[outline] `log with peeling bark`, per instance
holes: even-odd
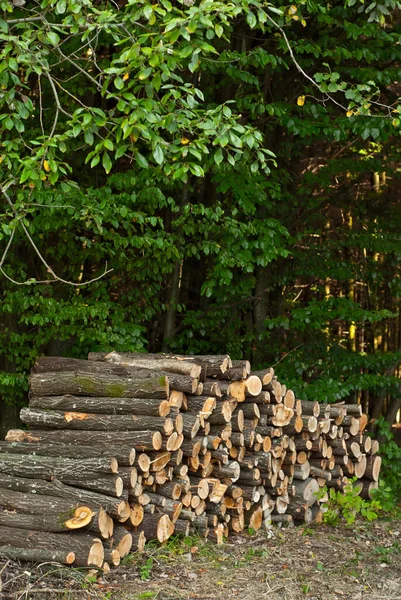
[[[104,548],[101,540],[87,534],[79,532],[74,532],[73,534],[41,532],[41,531],[21,529],[13,527],[0,526],[0,547],[9,544],[11,539],[16,547],[30,549],[62,552],[66,555],[72,552],[75,554],[74,566],[94,566],[101,567],[104,559]]]
[[[201,374],[202,368],[198,365],[188,362],[171,359],[167,358],[163,358],[157,362],[149,358],[144,354],[137,358],[132,357],[128,358],[124,358],[125,354],[111,353],[105,357],[104,363],[70,358],[56,357],[42,357],[37,360],[32,370],[33,373],[64,372],[70,371],[75,372],[79,371],[89,373],[96,373],[116,375],[122,377],[133,377],[138,370],[147,370],[171,372],[182,375],[187,375],[194,378],[198,378]]]

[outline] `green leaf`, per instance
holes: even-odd
[[[111,170],[112,166],[112,162],[107,152],[104,152],[103,154],[102,161],[102,165],[104,168],[107,175]]]
[[[66,10],[66,0],[59,0],[56,5],[56,14],[64,14]]]
[[[215,153],[213,159],[214,157],[214,161],[218,166],[223,160],[223,153],[221,148],[219,148]]]
[[[189,166],[191,173],[198,177],[203,177],[204,175],[204,171],[202,167],[194,163],[190,163]]]
[[[136,160],[139,166],[146,169],[149,167],[149,164],[145,157],[139,152],[137,152],[136,155]]]
[[[223,35],[224,31],[223,27],[219,24],[216,24],[215,27],[215,31],[216,35],[220,38]]]
[[[103,143],[104,147],[111,151],[115,150],[114,149],[114,145],[110,138],[106,139],[105,139]]]
[[[47,33],[47,39],[51,44],[55,46],[59,44],[60,40],[60,38],[57,33],[53,32],[55,31],[51,31]]]
[[[199,64],[199,51],[197,51],[192,54],[192,55],[190,63],[188,64],[188,68],[191,72],[192,73],[198,68]]]
[[[252,29],[256,26],[257,22],[257,19],[253,12],[248,12],[246,18],[246,20],[251,29]]]
[[[152,155],[153,153],[153,157],[156,163],[160,165],[162,164],[164,160],[164,156],[163,151],[160,145],[156,145],[153,150]]]

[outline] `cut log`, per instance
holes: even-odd
[[[378,481],[381,468],[382,458],[377,455],[367,457],[366,468],[363,476],[365,479],[372,480],[376,482]]]
[[[374,495],[374,491],[378,489],[378,481],[373,481],[366,479],[362,479],[359,481],[355,482],[354,487],[355,489],[359,490],[359,494],[362,498],[367,499],[372,499],[373,495]]]
[[[317,418],[321,415],[320,414],[321,409],[319,403],[316,401],[300,400],[301,412],[298,414],[307,415],[311,415]]]
[[[272,368],[268,368],[263,370],[257,371],[251,371],[251,375],[257,376],[262,381],[262,385],[265,386],[269,385],[271,383],[274,376],[274,369]]]
[[[365,454],[363,454],[356,460],[358,461],[354,461],[354,470],[355,476],[360,480],[363,476],[364,477],[367,465],[367,458]]]
[[[253,508],[249,511],[245,511],[244,517],[245,519],[245,525],[249,527],[255,531],[257,531],[261,528],[263,520],[263,511],[261,506],[257,506],[259,507]]]
[[[104,356],[103,361],[113,365],[122,365],[126,367],[130,367],[136,369],[145,369],[170,372],[182,375],[188,375],[194,378],[198,378],[201,373],[201,366],[197,365],[194,361],[188,360],[181,360],[178,356],[158,355],[135,353],[124,353],[112,352]],[[97,364],[91,358],[91,364]],[[89,356],[93,356],[91,352]],[[106,367],[106,365],[101,366]]]
[[[312,478],[309,478],[304,481],[294,481],[295,493],[295,498],[306,504],[308,506],[312,506],[317,500],[317,495],[316,495],[319,490],[319,486],[316,480]]]
[[[168,415],[171,409],[170,401],[157,398],[134,398],[90,397],[67,395],[62,396],[53,396],[31,397],[29,404],[30,408],[65,411],[71,411],[88,413],[109,414],[114,414],[118,415],[129,414],[164,417]]]
[[[119,466],[129,466],[134,463],[136,456],[136,449],[121,445],[115,446],[110,445],[74,446],[60,443],[22,442],[0,442],[0,453],[17,454],[24,454],[53,457],[61,457],[75,459],[102,458],[116,459]]]
[[[116,498],[120,498],[123,494],[124,484],[123,478],[119,475],[104,475],[100,477],[90,477],[83,479],[78,479],[74,477],[69,477],[68,475],[59,480],[68,485],[77,487],[84,490],[88,490]],[[126,470],[132,471],[131,467]]]
[[[221,382],[210,379],[202,382],[203,384],[202,395],[212,396],[217,398],[221,398],[222,394],[222,392],[220,387],[220,383]]]
[[[36,514],[28,514],[14,511],[0,510],[0,526],[4,526],[9,527],[47,532],[64,532],[70,530],[80,529],[88,525],[93,518],[94,514],[89,507],[79,506],[79,507],[70,509],[67,513],[52,513],[40,514],[38,510]]]
[[[169,380],[166,374],[162,373],[155,375],[154,371],[144,370],[135,371],[135,377],[121,377],[97,373],[75,372],[52,372],[30,375],[30,395],[35,396],[56,396],[68,394],[98,397],[146,398],[151,397],[167,399],[169,394]],[[173,380],[181,377],[173,376]],[[174,385],[174,389],[180,389]],[[188,378],[183,378],[186,382]]]
[[[23,408],[20,412],[20,418],[23,423],[29,426],[50,429],[98,431],[143,431],[151,428],[169,435],[173,430],[173,424],[171,419],[162,417],[135,415],[114,415],[76,412],[67,412],[51,410]]]
[[[182,407],[185,407],[186,403],[186,397],[183,392],[172,390],[169,396],[169,403],[171,407],[179,409]]]
[[[120,498],[114,498],[94,492],[77,488],[64,484],[57,480],[50,482],[37,479],[29,479],[19,478],[8,475],[0,475],[0,487],[6,490],[11,490],[15,492],[21,492],[21,503],[13,505],[5,505],[3,494],[1,504],[6,508],[13,510],[19,510],[28,514],[36,514],[37,508],[41,506],[41,498],[44,496],[52,497],[54,502],[61,500],[65,504],[59,504],[61,512],[69,508],[65,506],[66,502],[70,506],[81,504],[88,506],[94,511],[101,507],[114,518],[120,521],[128,520],[130,514],[130,509],[128,503]],[[39,510],[40,513],[48,512],[55,512],[47,507]],[[33,500],[32,494],[35,494],[35,503]],[[14,501],[20,497],[14,496]]]
[[[23,455],[14,455],[3,453],[0,456],[0,473],[11,475],[18,477],[39,478],[49,480],[56,478],[62,481],[65,479],[84,480],[91,477],[96,477],[103,473],[116,473],[118,470],[118,462],[114,459],[95,458],[82,460],[74,459],[70,459],[59,457],[55,458],[51,457]]]
[[[54,562],[67,565],[73,564],[75,560],[75,553],[70,551],[64,552],[61,550],[55,550],[22,548],[12,545],[4,545],[0,547],[0,556],[13,561],[21,561],[35,563],[41,563]]]
[[[283,427],[289,424],[294,415],[293,409],[288,407],[283,404],[278,405],[274,406],[274,416],[271,417],[271,424],[277,427]]]
[[[17,442],[38,442],[53,443],[53,442],[77,445],[99,444],[104,445],[108,443],[113,444],[126,444],[129,448],[134,447],[138,450],[160,450],[162,446],[162,436],[160,432],[156,431],[152,431],[118,432],[96,431],[70,430],[72,431],[60,430],[51,431],[43,430],[9,430],[6,436],[6,441]]]
[[[75,554],[74,566],[88,566],[93,565],[98,567],[102,566],[104,558],[104,549],[101,540],[84,533],[79,532],[75,532],[74,535],[61,533],[60,534],[14,528],[10,527],[0,526],[0,546],[8,545],[11,539],[16,547],[30,549],[63,552],[64,556],[72,552]]]
[[[145,535],[147,540],[157,539],[161,543],[166,541],[173,535],[175,527],[167,514],[163,515],[156,514],[152,515],[148,515],[138,527],[137,531],[142,531]]]
[[[121,558],[125,557],[131,550],[133,543],[133,538],[131,532],[127,531],[122,525],[117,524],[114,529],[113,536],[109,543],[110,547],[117,550]]]
[[[262,382],[259,377],[258,377],[254,375],[250,375],[245,381],[245,393],[251,396],[258,396],[262,391]]]
[[[247,361],[234,361],[234,366],[224,371],[224,373],[221,372],[216,374],[216,378],[221,379],[233,381],[238,381],[246,379],[250,372],[250,363]],[[210,376],[208,370],[207,372],[208,376]]]
[[[175,525],[175,534],[180,534],[184,536],[184,537],[188,537],[190,532],[190,521],[179,518],[179,519],[176,520]]]

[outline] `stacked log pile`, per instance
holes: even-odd
[[[0,446],[0,554],[31,560],[52,560],[77,566],[93,565],[107,570],[119,564],[122,556],[143,549],[146,539],[165,541],[175,532],[187,535],[194,532],[220,541],[231,532],[268,527],[273,523],[319,522],[323,516],[317,492],[324,486],[342,489],[350,477],[358,477],[361,496],[368,497],[377,484],[381,460],[377,453],[379,444],[363,433],[367,420],[359,405],[327,405],[296,399],[294,393],[278,381],[272,368],[252,373],[249,361],[232,361],[229,356],[171,356],[113,353],[90,353],[88,361],[53,357],[38,359],[30,378],[30,406],[21,410],[21,419],[28,430],[10,430]]]

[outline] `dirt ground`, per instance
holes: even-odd
[[[162,547],[150,544],[145,553],[128,556],[119,567],[106,576],[90,574],[82,570],[65,568],[52,564],[38,565],[23,565],[0,559],[0,600],[181,600],[186,599],[209,600],[252,600],[256,599],[281,600],[401,600],[401,519],[369,523],[361,522],[349,527],[333,528],[323,525],[290,529],[275,529],[267,533],[252,535],[245,534],[233,537],[221,547],[200,538],[172,539]]]

